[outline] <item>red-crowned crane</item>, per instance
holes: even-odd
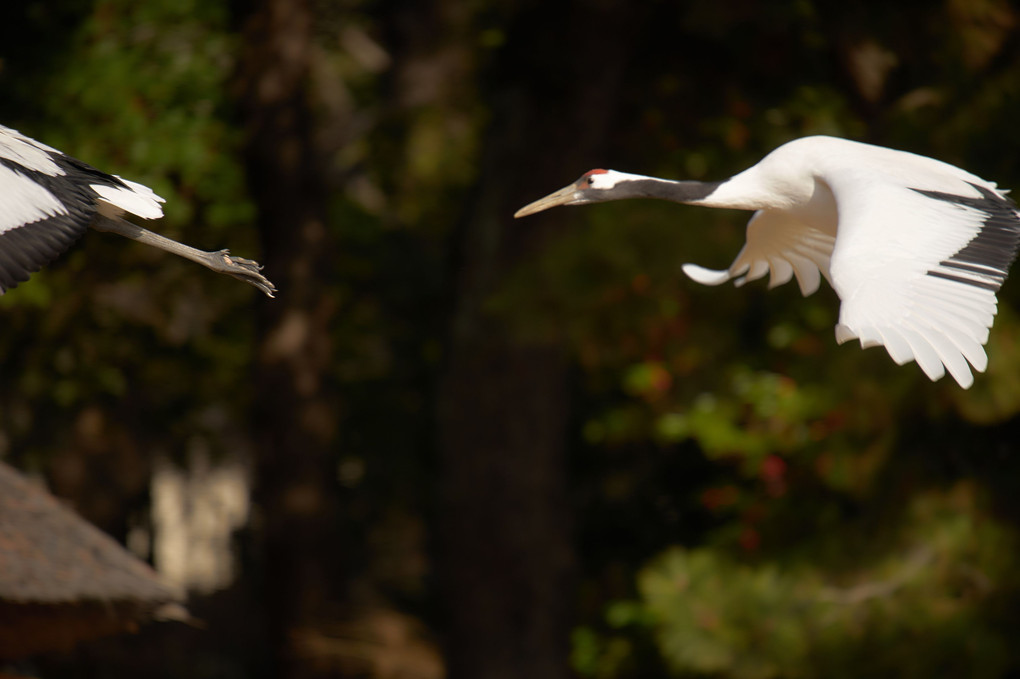
[[[261,268],[256,261],[231,256],[227,250],[204,252],[161,236],[123,219],[125,214],[149,220],[162,217],[162,199],[147,187],[98,170],[7,127],[0,126],[0,295],[14,287],[69,248],[90,226],[99,231],[112,232],[192,260],[218,273],[223,273],[253,285],[271,298],[276,287],[259,272]]]
[[[1020,241],[1020,211],[997,185],[949,164],[915,154],[832,137],[812,136],[785,143],[752,167],[722,182],[674,181],[601,169],[589,171],[574,183],[517,211],[518,218],[553,207],[634,198],[657,198],[685,204],[755,210],[747,226],[746,244],[728,269],[716,271],[685,263],[683,270],[693,281],[714,286],[735,278],[737,286],[771,273],[769,288],[785,283],[795,276],[804,295],[814,293],[824,275],[842,301],[835,331],[837,343],[859,338],[862,348],[883,345],[897,365],[915,360],[932,381],[942,378],[947,370],[964,389],[974,383],[969,364],[982,373],[988,365],[984,348],[997,308],[996,294],[1006,277]]]

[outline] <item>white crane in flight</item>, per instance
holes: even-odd
[[[633,198],[657,198],[685,204],[755,211],[748,224],[745,245],[729,268],[717,271],[686,263],[683,272],[699,283],[715,286],[735,278],[738,286],[770,273],[770,288],[787,282],[795,276],[805,297],[817,290],[823,275],[842,300],[835,335],[839,343],[858,338],[863,348],[883,345],[897,365],[915,360],[933,382],[948,372],[965,389],[974,383],[970,366],[982,373],[988,365],[984,347],[997,310],[996,294],[1005,279],[1020,242],[1020,211],[997,185],[954,166],[927,157],[838,138],[815,136],[787,142],[745,171],[719,182],[675,181],[599,169],[589,171],[572,184],[517,211],[518,218],[554,207]]]
[[[275,286],[259,272],[261,268],[255,261],[231,256],[227,250],[205,252],[169,239],[123,219],[125,214],[148,220],[162,217],[162,199],[147,187],[100,171],[7,127],[0,126],[0,295],[14,287],[69,248],[88,228],[115,233],[189,259],[219,273],[224,273],[254,286],[271,298],[276,291]]]

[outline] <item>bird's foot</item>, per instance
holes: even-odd
[[[224,249],[213,253],[216,264],[210,267],[219,272],[224,273],[237,279],[253,285],[272,299],[277,290],[273,283],[260,273],[262,267],[256,261],[230,255],[228,250]]]

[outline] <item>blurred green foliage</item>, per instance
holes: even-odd
[[[927,677],[953,670],[977,677],[1000,677],[1010,664],[1008,644],[984,614],[995,605],[996,590],[1012,578],[1015,531],[989,516],[976,488],[963,483],[943,493],[917,495],[893,532],[880,554],[864,546],[870,537],[849,525],[842,529],[854,539],[822,533],[802,537],[816,550],[834,556],[839,565],[803,557],[744,561],[712,548],[672,548],[652,561],[638,576],[638,600],[614,603],[605,616],[612,629],[651,628],[666,661],[674,667],[697,673],[744,678],[818,676],[834,677],[887,676]],[[579,668],[589,667],[592,676],[614,676],[605,671],[619,645],[619,637],[597,643],[582,636],[579,642],[588,648],[575,659]]]

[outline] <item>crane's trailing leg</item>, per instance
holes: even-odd
[[[0,295],[15,287],[69,248],[88,228],[115,233],[189,259],[210,269],[249,283],[271,298],[277,290],[260,272],[261,268],[255,261],[230,256],[229,251],[204,252],[164,237],[123,219],[125,215],[152,221],[163,216],[162,199],[146,186],[106,173],[0,124]]]
[[[209,251],[202,251],[162,236],[121,218],[102,215],[98,215],[91,225],[97,231],[114,233],[188,259],[202,265],[215,272],[225,274],[252,285],[272,299],[276,290],[275,286],[260,273],[262,267],[255,261],[229,255],[229,250]]]

